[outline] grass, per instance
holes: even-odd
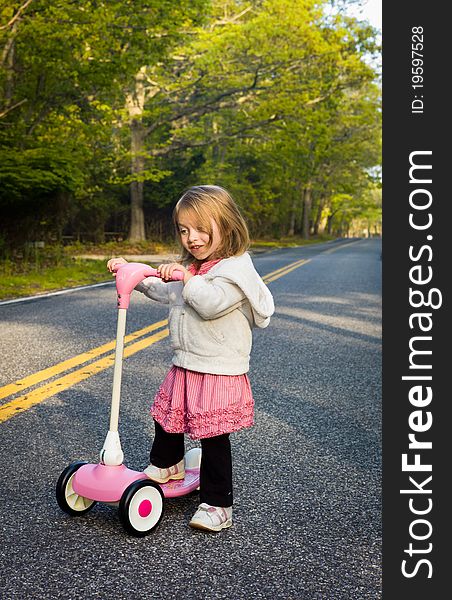
[[[0,300],[5,300],[30,296],[63,289],[107,281],[111,278],[106,268],[106,259],[101,260],[81,258],[82,255],[99,255],[107,257],[129,255],[178,253],[174,245],[158,242],[147,242],[131,244],[126,242],[108,242],[110,243],[95,245],[49,246],[42,248],[28,247],[19,252],[0,259]],[[285,247],[291,247],[327,241],[328,237],[305,240],[299,238],[283,238],[276,240],[254,240],[250,248],[257,251]]]
[[[76,259],[71,263],[45,267],[39,270],[31,268],[26,272],[5,274],[1,264],[0,266],[0,300],[30,296],[41,293],[107,281],[110,277],[106,269],[105,260],[88,260]]]
[[[101,260],[82,258],[82,255],[99,255],[108,257],[131,254],[154,254],[170,252],[173,248],[166,244],[148,242],[135,244],[131,244],[116,242],[110,242],[102,245],[86,244],[77,244],[70,246],[48,245],[43,248],[37,248],[33,246],[27,246],[0,260],[0,300],[5,300],[35,295],[47,292],[108,281],[111,277],[106,268],[106,258]]]

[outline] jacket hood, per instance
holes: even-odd
[[[275,308],[273,298],[268,288],[256,270],[253,264],[249,252],[242,255],[228,258],[222,260],[216,265],[204,276],[207,281],[216,277],[221,277],[228,280],[238,286],[242,291],[250,303],[256,327],[264,328],[268,326],[271,316],[274,312]]]

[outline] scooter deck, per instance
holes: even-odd
[[[123,492],[132,482],[147,478],[145,474],[127,468],[124,464],[117,466],[109,466],[101,464],[94,464],[90,463],[84,465],[78,469],[74,476],[72,484],[73,489],[77,495],[96,501],[112,503],[120,501]]]
[[[100,464],[86,464],[79,468],[74,476],[72,484],[73,489],[77,495],[96,501],[111,503],[119,502],[125,489],[133,482],[147,479],[145,473],[132,470],[128,468],[123,464],[118,466],[108,466]],[[159,484],[165,497],[172,498],[186,495],[199,487],[199,467],[185,470],[185,478],[181,480],[171,480],[167,483]]]
[[[171,480],[163,484],[159,484],[166,498],[172,498],[185,495],[197,489],[200,484],[199,468],[185,469],[185,478],[181,480]]]

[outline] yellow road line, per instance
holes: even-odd
[[[6,404],[0,406],[0,423],[24,411],[50,397],[112,366],[114,362],[114,355],[113,353],[84,367],[59,378],[47,385],[42,386],[25,395],[21,396]],[[151,336],[125,347],[124,352],[124,357],[128,357],[168,336],[169,330],[165,329]]]
[[[52,396],[112,366],[114,362],[114,352],[102,358],[70,373],[0,406],[0,423],[5,421]],[[100,355],[107,353],[114,349],[116,341],[112,341],[24,378],[0,388],[0,399],[7,397],[43,381],[47,380],[63,372],[85,363]],[[168,336],[170,331],[166,328],[154,335],[124,347],[124,359]],[[309,259],[301,259],[276,270],[264,276],[263,280],[267,283],[274,281],[311,260]],[[168,320],[166,319],[127,335],[124,340],[126,344],[168,324]]]
[[[53,366],[37,372],[31,375],[0,388],[0,399],[12,395],[36,384],[51,378],[54,376],[87,362],[98,356],[115,349],[115,340],[93,349]],[[128,335],[124,338],[124,342],[127,343],[168,324],[168,320],[166,319],[134,332]]]
[[[281,272],[285,271],[287,268],[298,265],[306,261],[304,260],[306,259],[301,259],[297,261],[288,265],[284,265],[284,266],[264,276],[263,275],[263,280],[266,280],[268,278],[272,277]]]
[[[332,253],[340,249],[347,247],[347,248],[353,245],[362,241],[363,240],[354,240],[356,241],[349,242],[332,248],[323,252],[323,254],[327,254]]]
[[[287,266],[282,272],[275,272],[269,274],[263,278],[264,282],[268,284],[269,283],[274,281],[294,270],[298,268],[304,264],[308,263],[312,259],[304,259],[302,260]]]

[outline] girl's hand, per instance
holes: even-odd
[[[108,261],[107,264],[107,268],[112,274],[116,275],[114,268],[121,264],[124,264],[128,262],[128,261],[121,257],[116,257],[118,258],[113,258]]]
[[[162,264],[158,266],[157,270],[162,280],[167,281],[171,281],[172,277],[172,272],[176,270],[184,273],[184,277],[183,282],[185,286],[188,280],[192,277],[192,274],[182,265],[178,263],[171,263],[169,264]]]

